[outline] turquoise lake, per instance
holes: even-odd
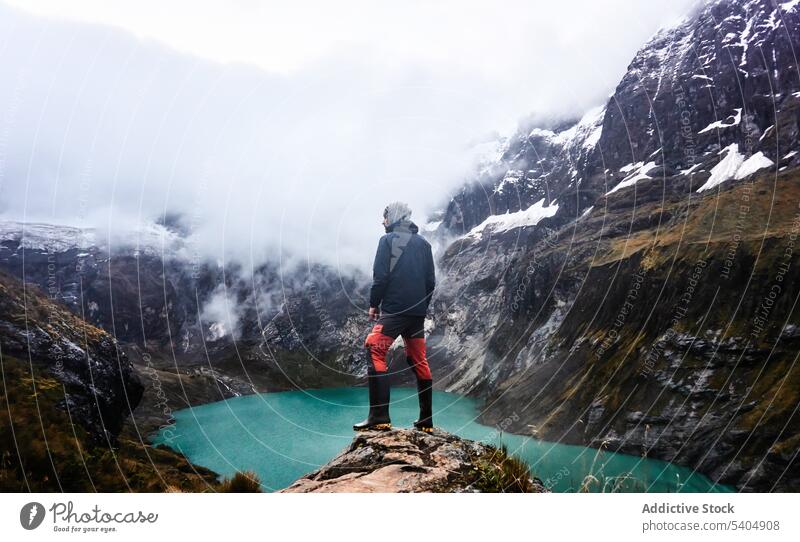
[[[224,476],[230,476],[238,470],[254,470],[260,477],[265,491],[282,489],[298,478],[328,462],[350,443],[354,435],[352,424],[366,416],[368,402],[367,389],[359,387],[270,393],[247,396],[185,409],[173,413],[175,425],[161,429],[153,440],[153,444],[165,444],[185,454],[193,463],[207,467]],[[593,491],[710,492],[732,491],[731,487],[718,485],[688,468],[653,459],[602,451],[591,448],[547,442],[519,435],[503,433],[474,421],[479,412],[479,401],[456,394],[434,391],[434,422],[436,426],[463,437],[497,445],[502,441],[510,451],[527,462],[533,473],[555,492],[577,491],[588,474],[598,479],[589,488]],[[394,427],[410,427],[418,412],[416,389],[398,387],[392,389],[391,417]]]

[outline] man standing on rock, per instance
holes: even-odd
[[[391,425],[389,414],[390,376],[386,360],[387,352],[399,334],[404,340],[406,359],[416,376],[420,411],[420,418],[413,423],[415,428],[428,432],[432,431],[432,376],[427,362],[424,332],[424,321],[435,284],[434,263],[430,244],[418,232],[418,227],[410,220],[411,210],[404,202],[394,202],[385,207],[383,223],[386,233],[379,242],[373,268],[373,282],[370,294],[369,318],[377,321],[365,341],[369,359],[368,371],[369,413],[367,419],[352,426],[356,430],[389,429]]]

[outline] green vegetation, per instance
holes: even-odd
[[[534,492],[534,486],[528,465],[522,460],[508,453],[507,446],[503,444],[498,448],[488,445],[489,451],[475,461],[479,478],[473,486],[483,492],[500,493],[529,493]]]
[[[65,397],[62,384],[43,370],[35,366],[32,373],[30,364],[4,355],[0,360],[0,408],[3,412],[0,418],[0,491],[9,492],[35,491],[102,492],[220,491],[215,472],[191,464],[181,455],[165,447],[156,448],[128,438],[121,439],[112,446],[94,442],[79,424],[71,422],[69,415],[58,403]]]

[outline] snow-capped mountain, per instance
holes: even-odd
[[[606,105],[590,110],[579,120],[548,128],[524,126],[508,142],[498,161],[481,165],[481,171],[448,204],[442,227],[461,235],[493,214],[526,209],[543,197],[560,202],[559,216],[564,220],[574,219],[604,195],[613,194],[647,179],[664,184],[664,189],[682,189],[683,178],[692,173],[692,189],[709,188],[727,180],[739,180],[759,170],[772,167],[777,170],[799,164],[798,115],[800,108],[800,88],[795,50],[800,32],[800,12],[797,2],[776,3],[770,0],[735,0],[704,3],[675,26],[658,31],[636,55]]]
[[[63,253],[72,250],[82,251],[95,250],[109,253],[120,250],[131,249],[134,254],[161,255],[168,258],[185,257],[185,240],[176,232],[156,223],[149,223],[130,230],[101,232],[96,228],[83,228],[61,225],[12,221],[2,221],[0,225],[0,251],[8,251],[12,245],[18,249],[35,250],[50,253]]]
[[[559,187],[576,187],[583,181],[579,173],[586,170],[586,164],[601,136],[605,107],[599,107],[588,111],[578,122],[560,124],[549,128],[536,127],[523,129],[509,139],[500,141],[495,156],[487,155],[487,160],[481,163],[476,178],[465,185],[447,206],[440,228],[454,234],[466,233],[492,215],[523,211],[543,198],[545,207],[563,192]]]
[[[547,127],[523,126],[507,143],[499,159],[482,165],[479,174],[451,199],[436,234],[454,240],[443,253],[430,340],[442,387],[486,398],[483,420],[491,424],[518,417],[514,430],[549,439],[610,448],[677,461],[739,488],[767,490],[796,487],[800,474],[790,440],[800,433],[800,382],[792,367],[800,322],[790,308],[800,292],[780,271],[800,265],[792,240],[797,234],[797,201],[800,196],[800,72],[793,53],[800,44],[800,7],[797,2],[776,3],[765,0],[737,0],[703,3],[675,26],[659,31],[636,55],[607,103],[572,122]]]

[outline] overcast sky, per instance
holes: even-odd
[[[471,167],[469,145],[496,131],[507,132],[530,113],[575,117],[607,100],[635,52],[659,27],[673,23],[688,10],[693,0],[573,0],[569,2],[314,2],[196,1],[16,0],[0,6],[0,213],[6,218],[121,228],[153,220],[168,209],[192,217],[195,235],[207,256],[263,259],[280,251],[296,257],[364,267],[370,266],[384,204],[396,199],[408,200],[419,223],[463,181]]]

